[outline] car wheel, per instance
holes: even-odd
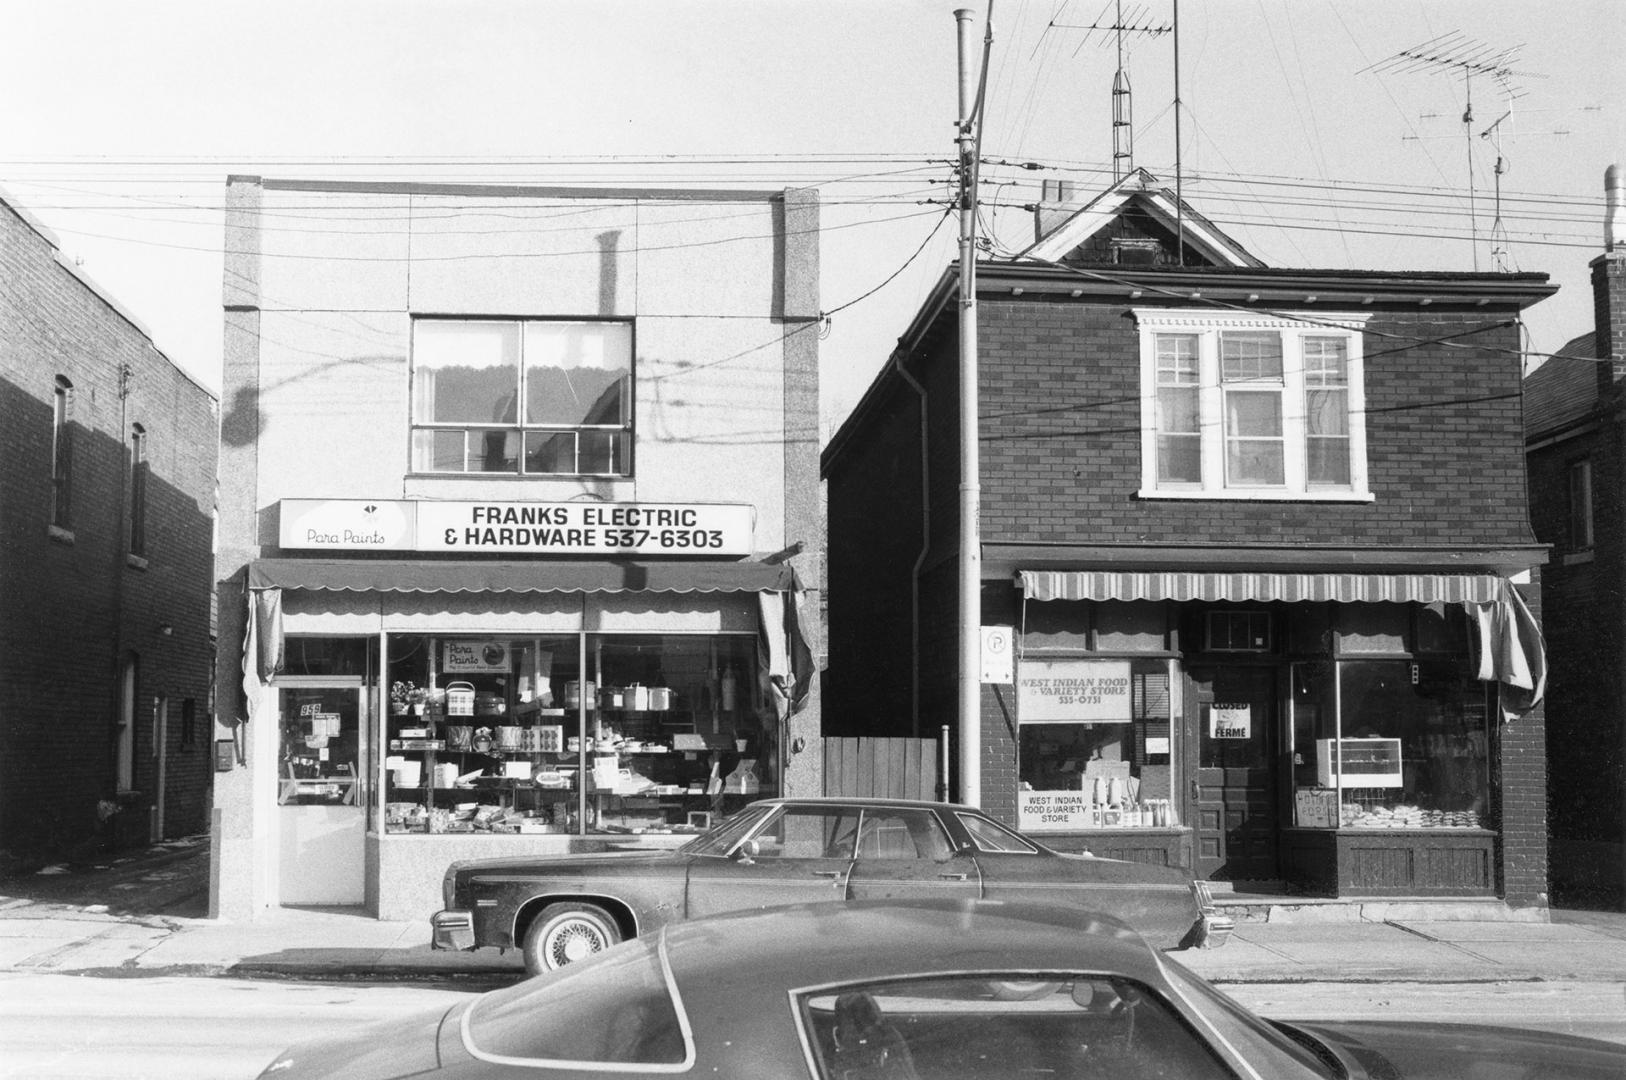
[[[582,903],[557,903],[547,907],[527,930],[522,948],[527,973],[533,975],[557,969],[601,951],[619,942],[622,936],[616,922],[606,911],[594,905]]]

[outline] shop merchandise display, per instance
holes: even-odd
[[[1356,803],[1345,802],[1341,807],[1340,819],[1342,826],[1349,828],[1379,828],[1402,829],[1433,828],[1482,828],[1480,813],[1472,810],[1451,811],[1428,809],[1415,805],[1399,804],[1392,807],[1376,806],[1368,808]]]
[[[427,689],[398,678],[391,688],[385,767],[388,779],[383,826],[388,833],[561,833],[581,830],[582,795],[586,795],[586,832],[695,833],[724,800],[774,793],[764,789],[762,762],[747,750],[763,746],[762,730],[730,667],[714,669],[713,693],[684,693],[673,687],[638,683],[611,685],[569,677],[515,645],[512,668],[447,679],[426,673]]]

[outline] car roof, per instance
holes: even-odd
[[[666,950],[680,985],[713,987],[726,982],[741,983],[746,994],[774,993],[812,986],[934,972],[1108,971],[1156,984],[1162,980],[1158,956],[1134,930],[1117,918],[1068,906],[1021,902],[946,899],[821,902],[735,913],[671,924],[664,930]]]

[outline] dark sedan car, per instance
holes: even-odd
[[[528,973],[551,970],[674,921],[737,910],[814,901],[904,898],[969,898],[1056,902],[1121,916],[1160,948],[1221,945],[1232,925],[1215,911],[1205,885],[1176,870],[1117,860],[1055,852],[967,806],[923,801],[833,798],[785,798],[758,801],[679,849],[473,860],[454,863],[443,878],[444,906],[432,919],[433,945],[439,949],[522,948]]]
[[[278,1080],[386,1080],[685,1075],[723,1080],[1008,1080],[1015,1077],[1098,1078],[1105,1080],[1617,1080],[1626,1074],[1626,1048],[1571,1036],[1467,1026],[1394,1022],[1283,1024],[1260,1019],[1145,943],[1121,921],[1055,905],[939,900],[809,904],[676,923],[582,963],[435,1012],[283,1053],[261,1075]]]

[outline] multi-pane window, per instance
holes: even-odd
[[[632,432],[632,325],[626,322],[419,319],[413,324],[412,467],[418,472],[532,475],[630,476]]]
[[[145,525],[146,517],[148,464],[147,459],[147,436],[142,426],[138,424],[132,426],[130,452],[130,520],[129,553],[141,557],[146,554],[146,540]]]
[[[1157,469],[1159,482],[1201,483],[1201,439],[1199,395],[1198,337],[1193,334],[1163,334],[1156,338]]]
[[[1363,421],[1361,316],[1320,316],[1300,321],[1289,317],[1141,309],[1135,312],[1141,330],[1143,402],[1142,495],[1156,497],[1367,498]]]
[[[55,382],[53,412],[52,473],[52,501],[51,524],[62,529],[71,529],[71,487],[73,446],[72,431],[72,382],[59,375]]]
[[[1307,482],[1313,486],[1348,487],[1351,475],[1348,339],[1342,337],[1308,336],[1303,338]]]
[[[1591,463],[1588,458],[1571,463],[1568,470],[1569,516],[1569,537],[1571,550],[1585,550],[1594,546]]]
[[[1284,412],[1283,404],[1284,382],[1281,335],[1268,332],[1228,332],[1220,334],[1220,378],[1224,398],[1225,486],[1281,486],[1285,481]]]

